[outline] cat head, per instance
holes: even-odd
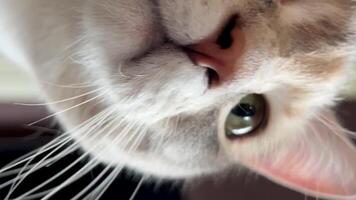
[[[356,195],[356,151],[345,136],[346,131],[342,129],[330,108],[334,103],[348,78],[350,66],[350,56],[353,50],[352,43],[355,24],[355,2],[351,0],[224,0],[220,1],[206,0],[155,1],[149,0],[90,0],[82,11],[81,27],[84,40],[77,53],[82,70],[81,75],[74,74],[75,79],[91,82],[95,90],[83,99],[85,104],[72,111],[62,114],[61,119],[69,131],[81,123],[90,124],[72,133],[86,150],[100,160],[112,165],[125,164],[141,171],[158,176],[176,178],[195,176],[220,171],[233,166],[245,166],[281,184],[304,192],[332,198],[346,198]],[[261,122],[243,135],[228,137],[226,133],[226,125],[233,110],[247,96],[261,104]],[[88,92],[86,88],[81,88],[81,93]]]

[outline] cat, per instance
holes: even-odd
[[[172,179],[185,179],[220,172],[232,168],[247,168],[291,189],[320,197],[332,199],[356,199],[356,149],[347,137],[350,132],[342,128],[331,109],[339,99],[339,93],[351,77],[352,58],[355,53],[356,1],[352,0],[173,0],[10,0],[0,0],[0,52],[16,64],[28,70],[37,81],[50,108],[55,113],[47,118],[56,116],[68,133],[50,144],[59,145],[69,136],[97,161],[115,167],[124,165],[148,175]]]

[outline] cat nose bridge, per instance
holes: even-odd
[[[226,82],[230,81],[239,68],[239,61],[243,53],[245,46],[245,35],[241,29],[235,28],[227,38],[222,38],[218,36],[214,36],[204,40],[196,44],[189,46],[188,54],[191,59],[196,65],[208,68],[212,72],[214,73],[214,76],[210,76],[209,78],[214,80],[210,80],[211,85],[214,87],[221,85]]]

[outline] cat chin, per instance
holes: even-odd
[[[224,171],[230,166],[234,164],[228,161],[222,156],[215,158],[211,158],[211,160],[206,160],[199,158],[193,158],[179,163],[174,160],[174,161],[170,158],[165,157],[161,155],[148,152],[133,152],[129,153],[121,150],[121,149],[112,148],[106,151],[102,151],[88,147],[94,144],[86,145],[85,141],[80,144],[85,152],[89,152],[92,154],[92,158],[108,166],[115,168],[127,167],[145,175],[159,178],[172,179],[185,179]]]
[[[138,132],[134,130],[124,137],[122,137],[123,140],[119,142],[117,140],[119,134],[115,132],[111,136],[113,137],[107,137],[107,134],[98,135],[99,137],[95,139],[78,134],[71,135],[76,141],[80,141],[80,145],[84,152],[89,152],[96,161],[100,162],[113,167],[118,168],[126,166],[144,174],[161,178],[176,179],[186,178],[204,175],[222,171],[232,164],[218,146],[214,141],[213,136],[216,131],[208,131],[205,125],[200,122],[202,133],[196,132],[190,123],[194,124],[194,120],[185,117],[186,121],[179,124],[183,126],[174,133],[167,134],[166,129],[174,129],[174,127],[168,125],[170,128],[157,125],[154,132]],[[143,126],[136,125],[144,130]],[[131,143],[126,143],[135,138]],[[161,134],[166,135],[163,139]]]

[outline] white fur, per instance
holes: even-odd
[[[295,138],[308,137],[307,123],[314,117],[331,106],[347,78],[348,60],[353,36],[349,35],[342,41],[338,41],[323,25],[318,23],[320,19],[331,20],[338,18],[333,25],[343,31],[352,27],[355,22],[352,7],[347,10],[336,0],[305,2],[293,1],[292,5],[266,5],[261,1],[231,0],[220,1],[188,0],[181,1],[117,0],[26,0],[0,0],[0,51],[20,65],[31,68],[49,101],[65,99],[98,89],[94,93],[50,106],[68,131],[105,110],[111,110],[115,118],[97,125],[96,131],[102,130],[103,138],[95,141],[85,134],[87,130],[70,134],[80,142],[84,149],[101,161],[115,165],[124,164],[147,173],[165,177],[188,177],[222,170],[239,162],[244,158],[268,154],[279,148],[283,142],[292,143]],[[242,17],[248,47],[241,60],[241,72],[230,82],[215,90],[209,90],[204,68],[194,65],[179,46],[196,43],[221,29],[228,18],[236,12]],[[218,119],[226,114],[224,110],[230,105],[236,104],[245,93],[260,93],[265,95],[270,104],[270,117],[268,127],[252,139],[231,144],[218,131],[220,123]],[[130,148],[132,141],[126,141],[131,132],[142,138],[134,149]],[[346,61],[337,73],[330,72],[335,66],[327,65],[339,59]],[[66,88],[58,85],[72,85],[84,82],[88,87]],[[308,26],[309,32],[300,32],[299,25]],[[287,109],[297,111],[291,115],[286,114]],[[310,12],[318,5],[322,5],[317,12]],[[115,140],[121,133],[126,135],[119,140]],[[315,73],[316,67],[325,67]]]

